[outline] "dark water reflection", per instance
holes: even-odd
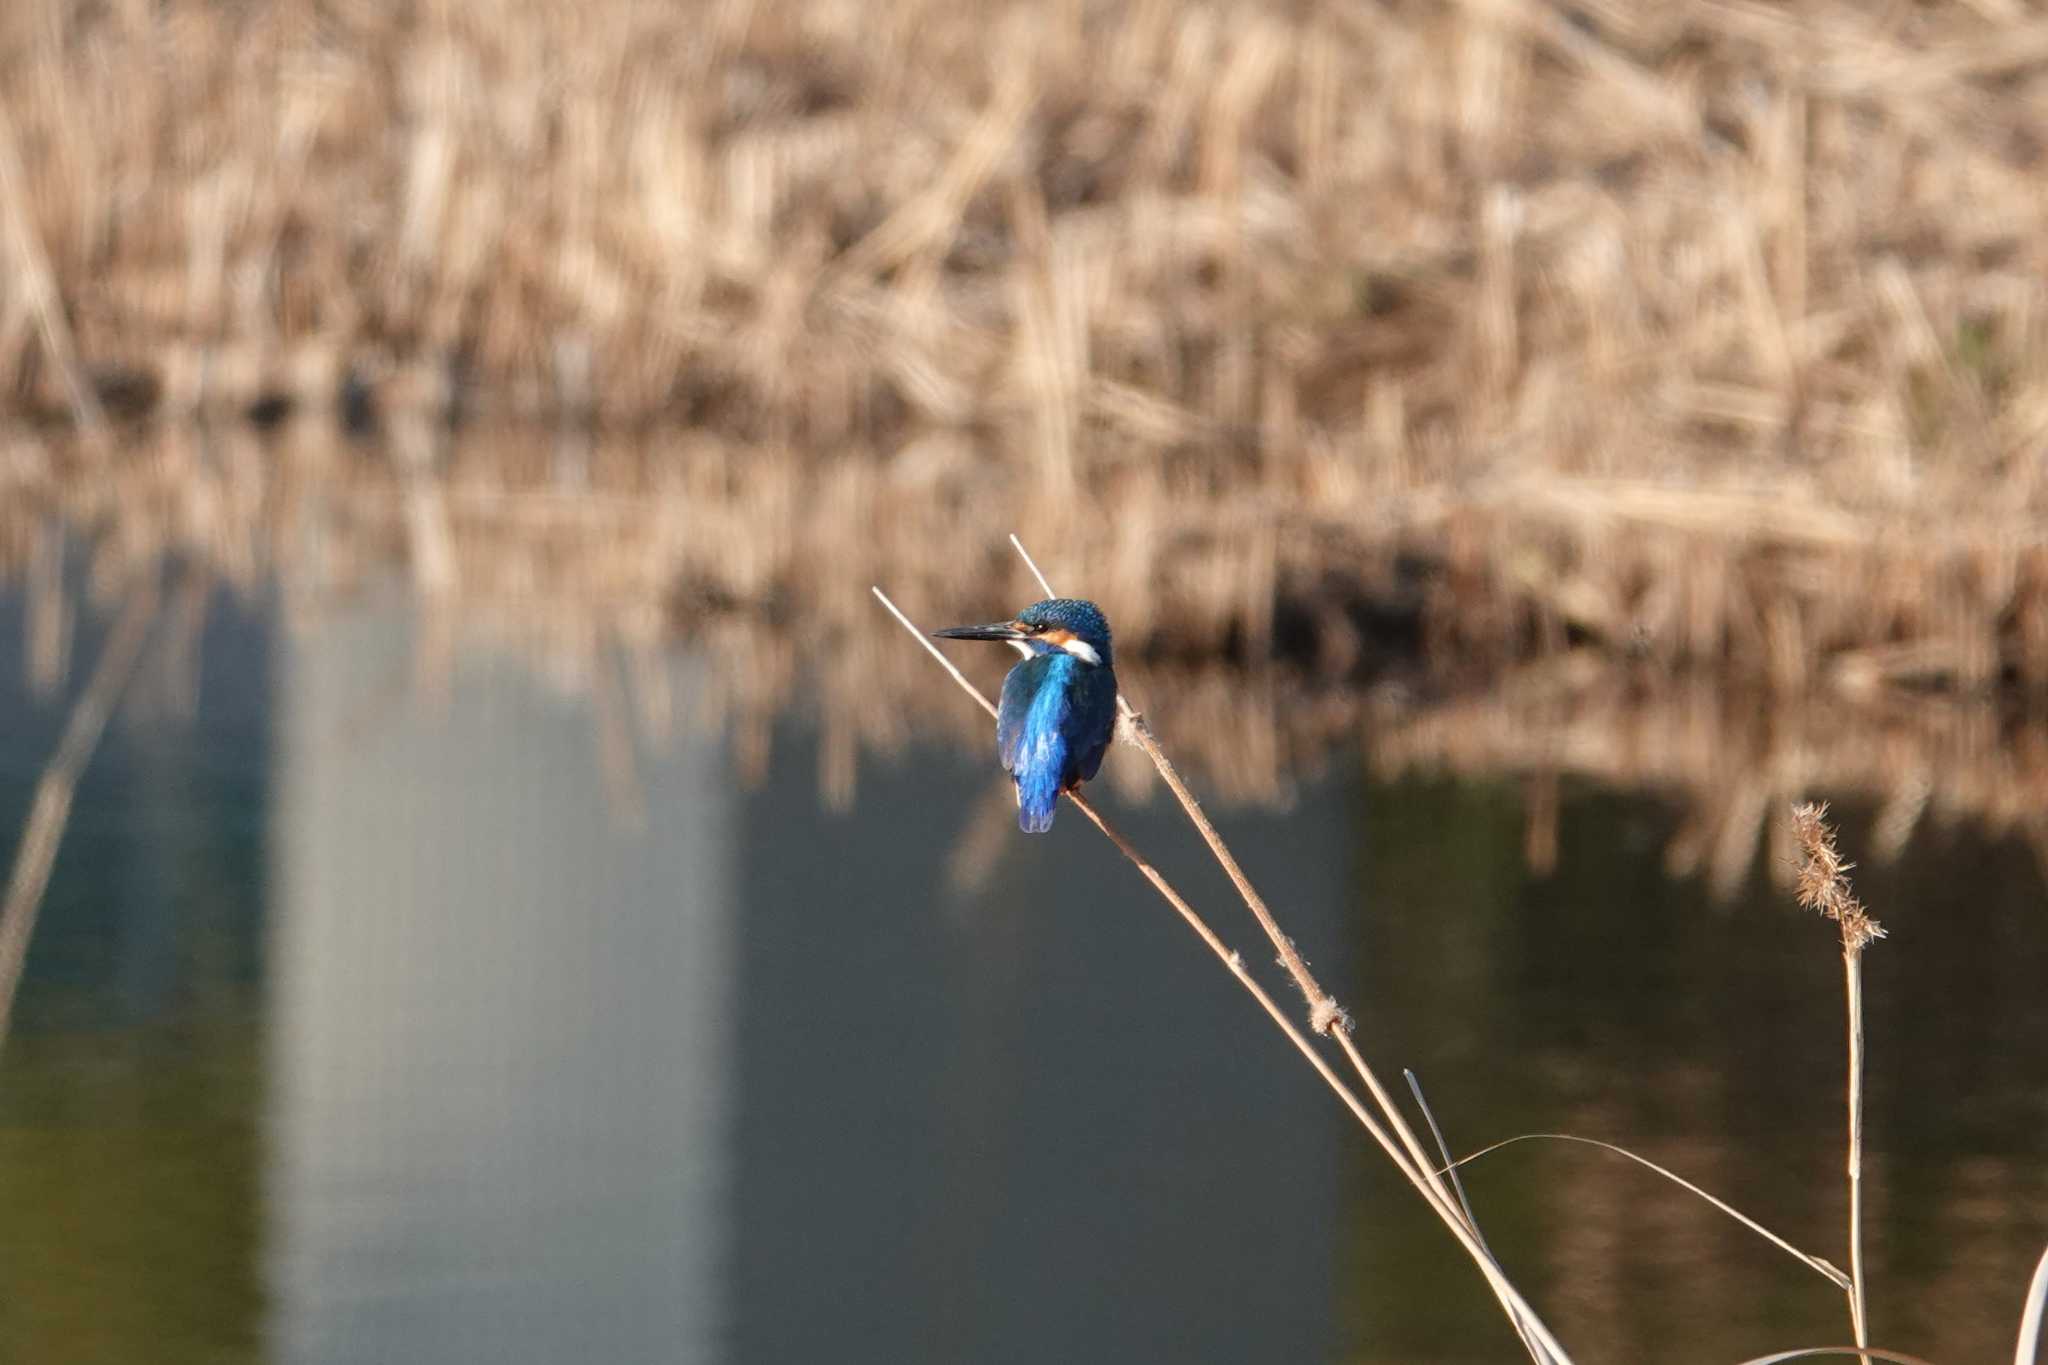
[[[1494,1361],[1516,1350],[1474,1273],[1236,988],[1103,842],[1075,820],[1024,841],[980,755],[922,747],[862,772],[857,804],[837,815],[819,802],[817,740],[801,718],[784,724],[760,784],[739,783],[719,735],[620,733],[589,695],[508,658],[464,657],[447,678],[417,678],[411,618],[398,604],[357,606],[304,633],[221,599],[207,624],[196,713],[148,669],[82,785],[0,1067],[0,1359],[15,1361]],[[1554,873],[1527,870],[1522,787],[1424,777],[1377,783],[1349,764],[1307,786],[1292,810],[1225,812],[1225,834],[1359,1021],[1374,1059],[1417,1067],[1458,1147],[1539,1128],[1614,1139],[1677,1167],[1815,1252],[1841,1261],[1840,969],[1827,932],[1757,876],[1728,904],[1663,871],[1678,814],[1640,795],[1564,785]],[[1949,1362],[2009,1352],[2026,1275],[2048,1232],[2048,944],[2038,863],[2024,844],[1930,824],[1858,885],[1896,935],[1870,955],[1869,1258],[1877,1339]],[[1526,1146],[1488,1159],[1469,1180],[1494,1245],[1581,1360],[1725,1360],[1847,1336],[1841,1297],[1822,1281],[1675,1190],[1597,1153]],[[0,816],[17,828],[66,707],[25,692],[18,605],[0,616]],[[1163,804],[1120,812],[1129,829],[1250,950],[1226,885]],[[1871,812],[1848,810],[1846,842],[1860,848]],[[683,713],[697,674],[676,659]]]

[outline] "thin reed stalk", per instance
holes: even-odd
[[[42,336],[48,361],[59,375],[73,419],[91,450],[102,448],[106,434],[106,419],[94,389],[84,373],[76,344],[47,254],[40,240],[28,202],[27,181],[20,158],[13,123],[4,105],[0,103],[0,225],[12,243],[13,269],[0,283],[20,290]]]
[[[1352,1020],[1329,992],[1324,989],[1290,937],[1285,932],[1158,743],[1142,713],[1120,691],[1118,703],[1128,733],[1149,758],[1240,895],[1309,1006],[1309,1022],[1314,1031],[1334,1039],[1366,1087],[1391,1130],[1398,1135],[1407,1159],[1400,1163],[1446,1221],[1461,1223],[1482,1256],[1492,1260],[1475,1226],[1391,1094],[1356,1047]],[[1014,533],[1010,541],[1049,598],[1059,595]]]
[[[2044,1318],[2048,1318],[2048,1251],[2044,1251],[2033,1274],[2024,1307],[2015,1355],[2015,1365],[2036,1365],[2044,1327]]]
[[[1425,1096],[1419,1079],[1412,1069],[1404,1068],[1403,1073],[1416,1104],[1430,1130],[1439,1157],[1444,1164],[1436,1172],[1448,1180],[1464,1218],[1488,1259],[1498,1262],[1480,1227],[1476,1212],[1468,1197],[1442,1130]],[[1514,1317],[1513,1324],[1531,1358],[1544,1359],[1542,1349],[1527,1325],[1518,1317]]]
[[[1869,1340],[1862,1229],[1863,1068],[1864,1035],[1863,1031],[1860,951],[1844,950],[1848,1070],[1848,1150],[1846,1171],[1849,1195],[1849,1238],[1851,1286],[1849,1297],[1853,1329],[1858,1347],[1866,1346]]]
[[[154,577],[149,577],[132,589],[88,683],[74,705],[59,744],[41,774],[0,907],[0,1045],[4,1045],[14,1001],[37,916],[66,827],[76,784],[134,670],[155,615],[158,594]]]
[[[1596,1139],[1566,1133],[1528,1133],[1500,1140],[1454,1161],[1448,1160],[1443,1172],[1454,1179],[1457,1169],[1507,1147],[1530,1141],[1542,1140],[1581,1144],[1598,1148],[1623,1157],[1659,1175],[1691,1193],[1807,1266],[1845,1292],[1853,1289],[1850,1277],[1824,1259],[1805,1252],[1725,1201],[1665,1167],[1619,1145]]]
[[[1868,1315],[1862,1251],[1862,1180],[1864,1043],[1861,966],[1862,949],[1885,933],[1853,895],[1846,873],[1854,865],[1840,859],[1832,829],[1825,823],[1826,804],[1800,803],[1792,809],[1793,828],[1805,856],[1798,874],[1797,895],[1800,904],[1839,923],[1844,966],[1847,1025],[1847,1068],[1848,1146],[1846,1166],[1849,1210],[1850,1285],[1846,1291],[1856,1344],[1860,1349],[1868,1345]]]
[[[1415,1160],[1410,1153],[1420,1146],[1388,1101],[1374,1096],[1391,1123],[1384,1123],[1360,1101],[1325,1058],[1250,973],[1238,952],[1231,950],[1167,879],[1124,838],[1080,792],[1069,790],[1066,795],[1154,887],[1257,1002],[1341,1100],[1471,1256],[1537,1364],[1570,1365],[1571,1358],[1500,1268],[1427,1159]],[[871,589],[875,597],[992,718],[998,710],[878,586]],[[1345,1030],[1331,1027],[1344,1016],[1325,992],[1304,990],[1311,1000],[1327,1000],[1335,1014],[1325,1017],[1318,1028],[1342,1036]],[[1377,1089],[1376,1081],[1354,1052],[1354,1063]],[[1126,717],[1137,716],[1120,697]]]
[[[1828,1346],[1788,1350],[1744,1361],[1739,1365],[1781,1365],[1788,1361],[1836,1356],[1857,1356],[1863,1359],[1888,1362],[1892,1365],[1934,1365],[1922,1357],[1906,1353],[1865,1346]]]

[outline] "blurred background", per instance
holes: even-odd
[[[1616,1141],[1677,1168],[1812,1252],[1844,1264],[1839,945],[1791,900],[1790,801],[1834,800],[1862,895],[1894,935],[1869,953],[1867,1236],[1874,1343],[1950,1362],[1998,1356],[2048,1229],[2048,522],[2048,13],[2022,0],[929,3],[924,0],[9,0],[0,15],[0,823],[15,832],[0,931],[0,1359],[11,1361],[1499,1361],[1519,1349],[1470,1263],[1107,843],[1070,816],[1043,840],[1018,836],[985,721],[867,596],[879,582],[926,628],[1002,617],[1040,594],[1004,537],[1018,531],[1057,585],[1108,610],[1122,678],[1384,1067],[1415,1066],[1456,1149],[1540,1129]],[[1601,1153],[1529,1145],[1474,1166],[1470,1186],[1495,1250],[1580,1360],[1725,1361],[1849,1336],[1839,1292],[1680,1191]],[[1140,754],[1104,767],[1111,812],[1241,947],[1255,939]],[[960,651],[986,690],[1006,661]]]

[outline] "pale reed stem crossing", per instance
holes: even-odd
[[[1158,743],[1140,711],[1120,691],[1118,703],[1130,734],[1154,765],[1274,947],[1280,961],[1308,1003],[1313,1031],[1334,1038],[1371,1094],[1393,1132],[1399,1136],[1406,1158],[1396,1160],[1419,1186],[1427,1186],[1431,1204],[1446,1221],[1464,1224],[1476,1245],[1485,1246],[1414,1129],[1358,1049],[1352,1035],[1352,1022],[1332,995],[1323,988],[1290,937],[1284,931]],[[1008,537],[1049,598],[1058,595],[1016,535]]]
[[[1329,1062],[1248,971],[1241,959],[1171,885],[1078,791],[1065,794],[1144,876],[1242,985],[1342,1101],[1473,1258],[1536,1361],[1570,1365],[1570,1357],[1507,1278],[1448,1194],[1433,1165],[1425,1158],[1418,1162],[1402,1149],[1414,1145],[1413,1136],[1383,1099],[1378,1101],[1404,1133],[1399,1141],[1343,1082]],[[998,710],[878,587],[872,588],[875,597],[992,718]],[[1353,1055],[1354,1064],[1372,1080],[1361,1059]],[[1310,999],[1329,999],[1318,990]],[[1342,1037],[1343,1029],[1329,1029]]]

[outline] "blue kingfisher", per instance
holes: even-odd
[[[1095,777],[1115,729],[1118,690],[1113,671],[1110,628],[1096,604],[1078,599],[1052,599],[1032,604],[1010,621],[936,631],[938,638],[1006,641],[1025,656],[1005,677],[998,714],[997,737],[1000,759],[1015,782],[1020,828],[1030,834],[1050,830],[1059,795]]]

